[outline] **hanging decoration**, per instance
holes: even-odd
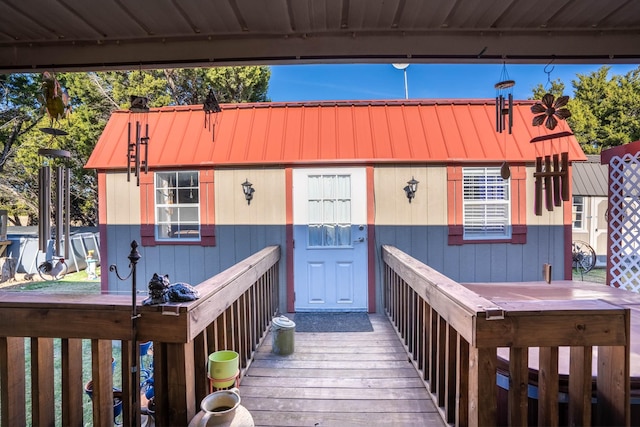
[[[567,108],[563,108],[567,105],[569,98],[568,96],[561,96],[555,99],[554,95],[547,93],[542,98],[541,102],[534,104],[531,108],[532,113],[539,115],[533,117],[533,126],[539,126],[543,124],[550,130],[554,130],[558,123],[558,120],[564,120],[572,115]]]
[[[500,77],[500,81],[494,85],[496,92],[496,131],[501,133],[507,129],[509,134],[512,134],[513,118],[513,86],[515,85],[515,81],[510,79],[506,69],[506,65],[503,64],[502,72]]]
[[[205,115],[204,127],[211,131],[212,127],[211,115],[217,113],[221,112],[221,108],[213,90],[209,88],[209,91],[204,101],[203,108]],[[213,124],[212,141],[216,140],[215,139],[215,124]]]
[[[55,124],[59,124],[59,120],[67,117],[71,110],[70,99],[69,95],[66,89],[62,88],[54,73],[46,71],[42,76],[42,94],[43,102],[46,112],[50,119],[50,127],[40,128],[41,131],[50,135],[54,136],[63,136],[69,134],[61,129],[54,127]]]
[[[54,255],[69,259],[70,237],[70,192],[71,170],[65,163],[71,156],[70,151],[44,148],[38,150],[38,155],[43,158],[38,174],[38,219],[39,250],[47,254],[49,239],[54,238]],[[55,161],[57,164],[54,169],[53,184],[55,184],[55,197],[52,197],[52,165]],[[52,236],[51,219],[54,219],[53,228],[56,236]],[[52,213],[52,203],[54,208]]]
[[[127,167],[127,180],[129,183],[132,173],[136,178],[136,185],[140,186],[140,174],[143,169],[145,174],[148,173],[148,154],[149,132],[149,126],[146,122],[146,115],[149,111],[149,99],[145,97],[133,95],[130,98],[130,110],[135,116],[142,112],[145,120],[144,127],[144,135],[142,132],[142,124],[139,117],[136,117],[135,123],[135,128],[132,134],[132,122],[128,122],[128,138]]]
[[[500,81],[494,85],[496,92],[496,132],[503,133],[506,129],[510,135],[512,133],[513,119],[513,88],[515,81],[510,79],[506,67],[504,63],[500,77]],[[500,171],[501,177],[505,180],[510,179],[510,166],[506,158],[506,134],[505,136],[505,160],[502,165]]]
[[[542,157],[537,157],[534,175],[535,181],[535,190],[534,209],[537,216],[542,216],[542,207],[543,191],[545,194],[545,206],[548,211],[553,211],[554,206],[558,207],[562,205],[562,201],[569,201],[568,151],[544,156],[544,163]]]
[[[541,101],[535,104],[531,107],[531,111],[533,114],[537,114],[532,121],[533,126],[540,126],[543,124],[550,130],[554,130],[558,123],[558,120],[564,120],[571,116],[570,111],[565,107],[569,100],[569,96],[561,96],[556,99],[554,95],[550,93],[546,93],[542,98]],[[553,70],[552,61],[544,67],[544,71],[547,75],[547,90],[549,90],[551,85],[551,74]]]
[[[534,211],[537,216],[542,216],[543,192],[546,209],[551,212],[555,206],[560,207],[562,203],[570,200],[569,189],[569,164],[567,151],[559,152],[554,149],[553,139],[574,135],[570,132],[564,131],[540,136],[531,139],[531,143],[542,143],[542,156],[537,156],[534,176],[535,180],[534,195]],[[561,96],[556,99],[552,93],[546,93],[542,98],[542,100],[531,107],[531,112],[535,115],[532,121],[532,126],[541,126],[543,123],[548,130],[555,130],[559,120],[564,120],[572,115],[566,107],[569,96]],[[551,73],[555,67],[550,66],[553,61],[546,65],[544,71],[547,75],[547,91],[551,85]],[[550,141],[550,150],[546,150],[546,141]]]

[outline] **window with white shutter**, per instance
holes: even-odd
[[[511,222],[510,179],[504,180],[500,175],[500,167],[466,167],[462,169],[463,191],[463,240],[482,240],[507,239],[511,237]]]

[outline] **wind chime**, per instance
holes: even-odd
[[[500,77],[500,81],[494,85],[496,92],[496,131],[500,133],[508,130],[508,134],[512,134],[513,118],[513,88],[515,81],[510,79],[504,63]],[[506,134],[505,137],[505,160],[500,169],[501,177],[505,180],[510,177],[510,167],[506,157]]]
[[[149,132],[149,126],[145,119],[144,128],[144,135],[142,132],[142,124],[137,115],[141,113],[146,120],[146,115],[149,111],[148,103],[149,99],[145,97],[132,95],[130,98],[130,110],[136,118],[134,131],[132,133],[132,122],[129,120],[128,127],[127,179],[128,183],[132,174],[136,177],[136,185],[140,186],[140,174],[143,169],[145,174],[148,173],[148,154]]]
[[[213,123],[213,131],[212,128],[212,114],[221,112],[221,108],[213,90],[209,88],[209,91],[204,101],[203,105],[203,109],[205,113],[204,127],[211,131],[212,131],[212,141],[215,141],[215,123]]]
[[[53,200],[54,209],[52,213],[52,164],[57,159],[69,159],[71,156],[69,151],[60,149],[44,148],[38,150],[38,155],[44,158],[38,172],[38,210],[39,222],[38,226],[39,244],[39,250],[46,254],[48,250],[48,243],[51,236],[51,220],[53,212],[55,234],[54,245],[54,255],[61,256],[63,249],[63,238],[64,240],[64,258],[69,258],[70,236],[70,191],[71,171],[66,165],[59,162],[54,171],[55,196]],[[51,146],[57,137],[69,135],[66,131],[54,126],[59,124],[59,120],[67,117],[71,110],[69,93],[61,86],[54,73],[44,72],[42,78],[42,86],[44,105],[46,112],[50,119],[50,127],[40,128],[41,132],[52,136],[47,145]]]
[[[535,182],[535,198],[534,209],[537,216],[542,216],[542,208],[543,190],[545,194],[545,206],[548,211],[552,211],[554,206],[558,207],[562,205],[562,201],[569,201],[568,152],[555,153],[553,141],[551,141],[551,153],[536,157]],[[540,126],[544,124],[547,129],[554,130],[558,124],[558,120],[564,120],[572,115],[566,107],[569,96],[561,96],[556,99],[554,95],[546,92],[541,101],[532,106],[531,110],[534,115],[532,122],[532,126]],[[543,154],[546,142],[558,138],[573,135],[569,132],[563,131],[533,138],[530,143],[543,142]],[[550,75],[554,67],[549,68],[549,63],[544,70],[547,75],[547,85],[551,83]]]

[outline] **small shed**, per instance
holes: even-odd
[[[568,152],[569,163],[586,158],[564,121],[554,131],[532,126],[531,101],[515,102],[512,116],[514,133],[496,131],[495,100],[439,100],[430,100],[222,104],[221,112],[207,116],[200,105],[152,109],[147,113],[114,111],[86,166],[98,170],[99,215],[103,264],[126,264],[131,240],[139,241],[142,258],[138,265],[140,287],[155,272],[169,274],[170,279],[197,284],[270,244],[282,247],[280,302],[282,311],[380,311],[382,306],[380,246],[394,245],[457,281],[474,282],[541,280],[543,263],[553,265],[552,279],[571,278],[571,204],[567,201],[538,215],[534,214],[535,158],[553,153]],[[127,170],[132,129],[148,130],[148,170],[140,169],[139,180]],[[114,275],[102,274],[104,291],[125,293],[128,283],[119,282]],[[510,178],[501,178],[501,165],[506,162],[510,165]],[[242,184],[252,184],[248,191]]]
[[[594,249],[596,256],[596,267],[606,267],[607,243],[607,220],[608,198],[608,165],[601,163],[600,155],[587,155],[587,161],[574,163],[572,179],[573,186],[572,211],[572,226],[573,240],[586,242]]]

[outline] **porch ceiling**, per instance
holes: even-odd
[[[121,68],[218,65],[259,63],[263,64],[329,62],[517,62],[542,63],[553,59],[558,62],[584,63],[637,62],[640,57],[640,2],[631,0],[327,0],[224,0],[209,1],[189,0],[139,0],[132,2],[117,0],[88,1],[84,0],[0,0],[0,73],[51,70],[93,70]]]

